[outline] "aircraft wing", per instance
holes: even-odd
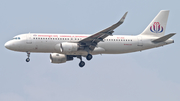
[[[89,47],[90,50],[93,50],[96,46],[98,42],[103,41],[103,39],[110,35],[113,35],[111,34],[115,31],[112,31],[123,23],[128,12],[127,11],[124,15],[118,22],[111,26],[105,29],[90,36],[86,38],[79,41],[79,42],[81,45],[81,46],[85,45],[83,46]]]

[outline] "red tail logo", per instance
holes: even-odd
[[[154,22],[153,26],[150,27],[150,31],[154,33],[162,33],[163,32],[163,28],[160,24],[159,22]]]

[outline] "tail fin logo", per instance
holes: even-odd
[[[163,28],[160,24],[159,22],[154,22],[154,24],[150,27],[150,31],[154,33],[162,33],[163,32]]]

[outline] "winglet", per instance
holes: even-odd
[[[162,42],[167,40],[171,37],[175,35],[177,33],[171,33],[169,34],[164,36],[154,40],[151,42],[159,43],[157,42]]]
[[[119,22],[123,23],[125,19],[128,12],[126,12],[120,20]]]
[[[115,32],[113,30],[122,24],[124,21],[128,12],[126,12],[123,16],[118,22],[111,26],[100,32],[105,32],[103,33],[109,32]],[[111,34],[112,34],[113,33],[111,33]]]

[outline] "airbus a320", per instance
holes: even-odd
[[[114,29],[115,29],[123,23],[127,14],[127,11],[124,15],[118,22],[107,28],[92,35],[88,35],[84,34],[85,35],[77,34],[54,34],[34,33],[30,33],[18,35],[16,36],[11,40],[5,43],[6,48],[14,51],[25,52],[27,53],[27,57],[26,62],[30,62],[30,53],[36,52],[41,53],[51,53],[50,56],[50,62],[53,63],[64,63],[67,61],[73,60],[76,57],[80,59],[79,67],[80,66],[81,67],[85,66],[85,62],[81,58],[84,57],[88,60],[91,60],[93,57],[93,55],[102,54],[119,54],[140,51],[153,48],[158,47],[169,44],[174,43],[174,40],[170,38],[177,33],[171,33],[167,35],[164,35],[165,33],[166,26],[169,13],[169,11],[167,10],[163,10],[158,13],[158,14],[141,34],[133,36],[127,35],[113,35]]]

